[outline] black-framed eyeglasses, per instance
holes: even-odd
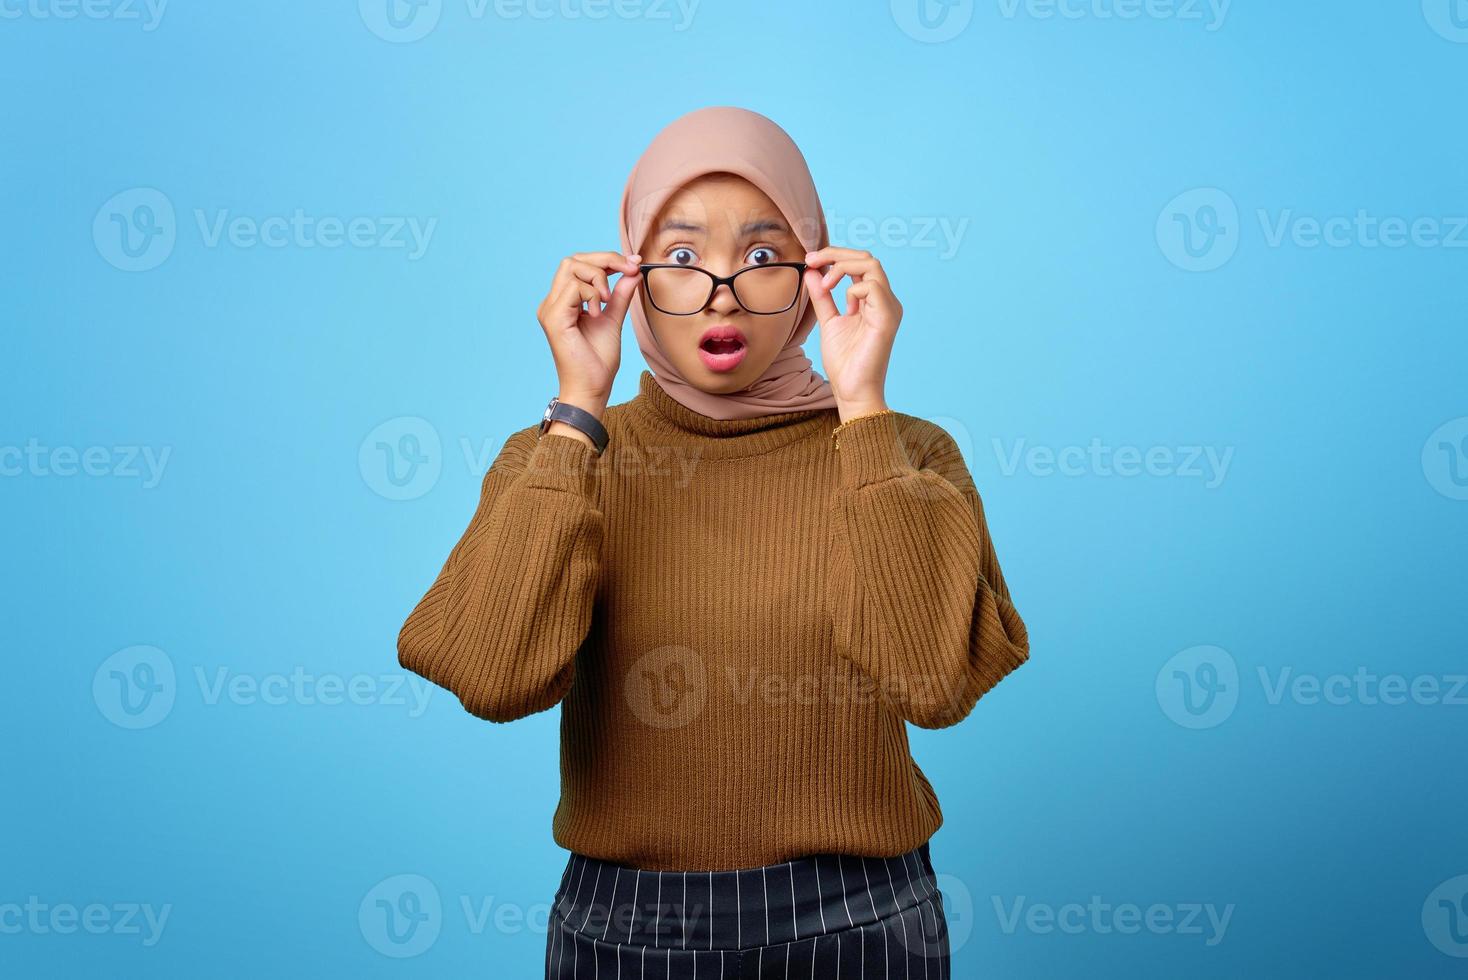
[[[706,309],[719,285],[728,284],[741,307],[752,314],[765,315],[783,313],[792,308],[798,298],[802,275],[808,265],[801,262],[781,262],[748,266],[727,277],[721,277],[699,267],[676,264],[643,264],[639,266],[651,302],[658,311],[672,315],[691,315]]]

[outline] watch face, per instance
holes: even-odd
[[[554,397],[548,404],[542,417],[540,428],[542,432],[547,428],[551,420],[552,413],[558,401],[558,397]]]

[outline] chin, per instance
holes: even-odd
[[[685,374],[686,378],[702,390],[716,394],[728,394],[744,389],[759,376],[741,370],[733,372],[715,372],[700,364],[692,369],[692,373]]]
[[[716,394],[727,394],[736,392],[746,388],[757,380],[768,365],[752,362],[747,358],[732,371],[717,371],[710,368],[696,354],[694,362],[685,369],[684,376],[702,390]]]

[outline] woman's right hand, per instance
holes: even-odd
[[[621,329],[632,295],[640,280],[639,255],[626,256],[615,252],[583,252],[562,258],[547,296],[538,309],[538,319],[549,341],[559,380],[559,399],[600,416],[608,401],[621,356]],[[608,274],[622,273],[614,289],[609,287]]]

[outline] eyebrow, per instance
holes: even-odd
[[[789,230],[784,224],[778,221],[767,219],[762,219],[746,223],[739,231],[740,236],[747,236],[761,232],[775,232],[788,234]],[[706,231],[705,226],[678,218],[669,218],[660,227],[658,232],[674,231],[695,232],[702,233]]]

